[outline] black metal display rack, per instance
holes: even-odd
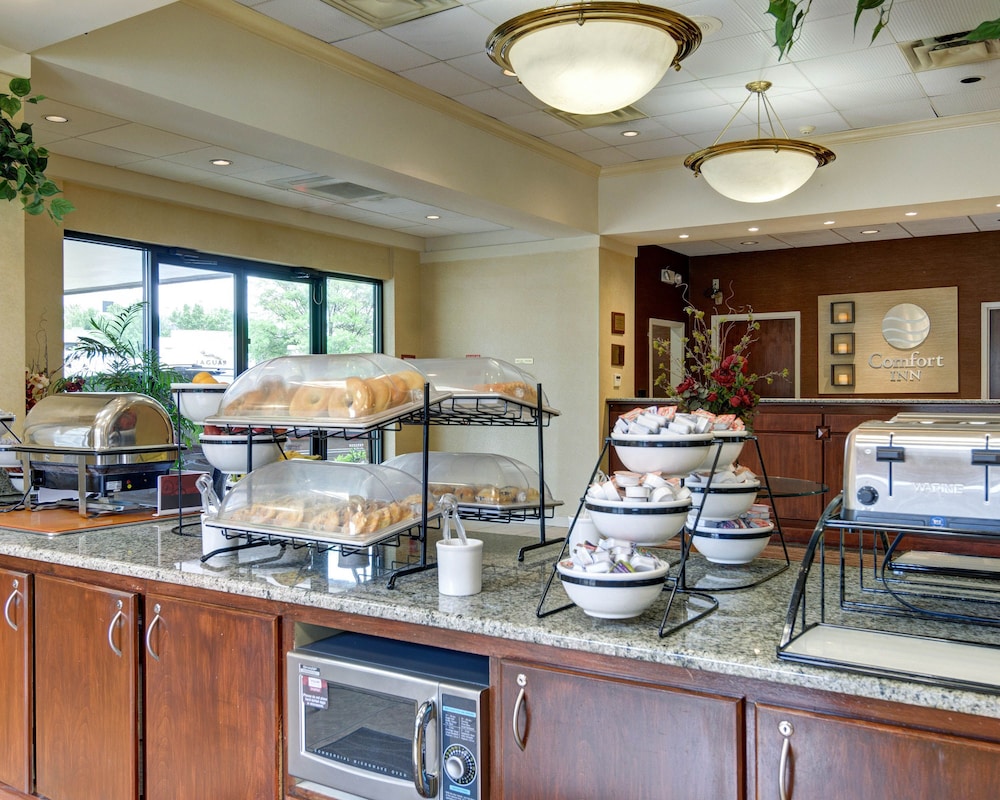
[[[718,600],[703,587],[690,584],[688,570],[693,538],[690,531],[697,528],[702,516],[702,504],[694,514],[694,524],[684,526],[680,532],[680,556],[676,575],[668,575],[664,586],[667,602],[658,627],[658,636],[662,638],[704,618],[718,608]],[[740,565],[719,567],[727,572],[730,578],[735,574],[736,580],[725,585],[717,584],[710,589],[713,593],[742,590],[756,587],[789,569],[790,561],[784,536],[774,504],[777,493],[772,491],[770,479],[767,475],[757,436],[748,435],[746,440],[754,442],[761,467],[762,490],[758,494],[771,502],[773,523],[781,544],[784,560],[774,567],[755,569]],[[572,608],[573,602],[551,609],[543,608],[557,572],[556,563],[551,571],[536,609],[536,615],[540,618]],[[585,503],[585,498],[581,498],[569,530],[569,535],[555,563],[565,558],[569,540]],[[723,443],[719,441],[713,444],[715,451],[709,476],[705,489],[707,494],[717,469]],[[611,444],[608,437],[588,481],[588,486],[593,483]],[[671,622],[672,613],[676,621]]]
[[[828,666],[883,677],[900,678],[1000,694],[1000,557],[966,554],[964,550],[994,551],[999,540],[997,531],[972,530],[858,522],[841,518],[842,496],[838,495],[826,508],[813,533],[803,558],[788,610],[777,657],[818,666]],[[830,559],[824,546],[828,534],[838,537],[837,557]],[[948,553],[932,549],[944,546]]]
[[[453,394],[429,409],[426,417],[411,418],[406,421],[412,424],[474,426],[533,427],[537,432],[537,447],[539,487],[539,501],[537,506],[511,509],[481,509],[459,504],[458,513],[464,519],[500,523],[537,520],[539,524],[539,541],[520,548],[517,561],[524,561],[525,552],[563,542],[565,537],[548,539],[546,533],[546,519],[552,519],[557,503],[545,503],[544,431],[559,412],[544,405],[542,386],[540,382],[536,387],[536,402],[533,404],[494,394],[475,394],[471,393]],[[428,475],[425,459],[423,475]]]
[[[449,398],[446,394],[432,393],[429,385],[425,384],[422,403],[416,408],[408,408],[394,415],[385,415],[371,424],[332,423],[291,425],[288,420],[212,417],[210,423],[237,428],[245,432],[247,443],[247,474],[253,470],[253,437],[266,429],[276,438],[278,434],[298,438],[358,440],[371,438],[376,432],[401,431],[404,424],[423,424],[422,458],[423,462],[423,475],[427,474],[429,438],[428,429],[429,419],[440,413],[439,406]],[[224,530],[225,537],[240,542],[230,547],[220,548],[202,556],[204,562],[217,554],[268,545],[297,548],[310,547],[318,552],[335,551],[347,556],[354,555],[377,545],[398,545],[405,536],[420,543],[417,561],[397,566],[389,572],[386,586],[391,589],[399,577],[435,568],[437,563],[428,561],[427,552],[429,521],[427,480],[422,482],[422,507],[420,520],[404,530],[390,530],[385,536],[367,541],[363,546],[331,541],[316,536],[266,532],[234,528]]]

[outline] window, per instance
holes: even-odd
[[[67,350],[75,344],[91,316],[103,311],[117,311],[136,302],[146,301],[143,331],[134,334],[159,353],[161,362],[174,368],[189,380],[195,373],[207,370],[226,383],[249,367],[277,356],[318,353],[381,352],[381,281],[287,267],[99,237],[69,234],[64,239],[64,340]],[[369,454],[364,444],[336,443],[328,456],[356,460],[377,455],[377,451]],[[318,442],[318,450],[326,452],[325,442]],[[309,446],[307,442],[295,444],[296,449]]]

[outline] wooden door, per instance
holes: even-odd
[[[942,800],[968,800],[995,796],[1000,782],[1000,744],[990,743],[885,724],[846,719],[762,705],[757,707],[756,749],[757,753],[756,798],[767,800],[785,797],[789,800],[815,800],[819,798],[849,798],[853,800],[885,800],[889,798],[938,798]],[[781,795],[782,751],[786,741],[783,776],[785,795]],[[785,737],[779,729],[781,725],[790,736]]]
[[[46,576],[36,576],[34,591],[35,623],[35,657],[36,793],[52,800],[135,800],[139,791],[137,701],[138,668],[137,647],[137,595]]]
[[[32,713],[31,669],[32,651],[31,575],[0,568],[0,604],[4,605],[0,624],[0,782],[26,793],[31,790],[31,761]]]
[[[627,798],[631,800],[725,800],[741,797],[743,737],[741,701],[735,699],[695,694],[621,680],[589,676],[506,661],[501,664],[500,720],[493,730],[500,730],[499,770],[493,784],[500,783],[499,796],[521,800],[565,800],[585,798]],[[524,746],[523,751],[515,740],[515,727]]]
[[[280,748],[277,624],[275,616],[213,606],[152,594],[146,598],[145,706],[146,710],[146,800],[190,800],[195,797],[216,800],[271,800],[279,796]]]

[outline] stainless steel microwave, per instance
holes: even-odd
[[[346,800],[418,800],[425,797],[441,800],[481,800],[489,796],[487,784],[487,698],[489,673],[487,657],[422,645],[345,632],[299,647],[287,655],[287,690],[288,770],[302,788]]]

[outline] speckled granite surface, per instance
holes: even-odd
[[[779,660],[775,654],[799,564],[756,588],[718,593],[719,609],[711,615],[662,639],[657,634],[667,595],[640,618],[624,621],[593,620],[576,607],[539,619],[535,612],[560,548],[558,544],[529,552],[522,564],[515,557],[520,546],[537,539],[527,525],[491,526],[475,535],[485,540],[483,592],[467,599],[439,595],[435,571],[401,577],[390,591],[383,580],[364,580],[334,553],[314,554],[307,549],[254,548],[201,561],[201,538],[173,533],[176,520],[162,524],[140,524],[50,538],[0,529],[0,554],[280,601],[682,667],[1000,718],[1000,698],[988,693],[955,690],[909,681],[880,678]],[[694,558],[688,583],[722,586],[732,579],[732,569],[711,567]],[[1000,645],[997,629],[965,627],[962,638],[979,639]],[[555,608],[567,601],[559,582],[555,581],[544,608]],[[903,630],[925,633],[928,623],[898,622]],[[777,562],[758,559],[755,568],[770,570]],[[550,527],[550,539],[564,532]],[[837,579],[828,573],[828,586]],[[390,548],[385,558],[397,557]]]

